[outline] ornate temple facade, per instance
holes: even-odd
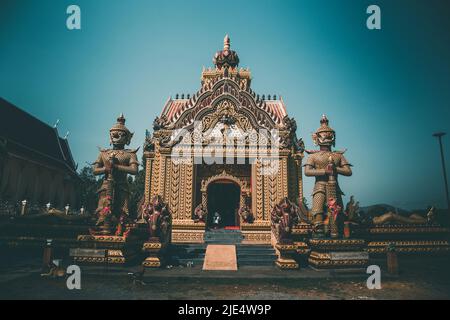
[[[302,177],[303,141],[296,136],[296,121],[288,117],[287,110],[282,98],[275,95],[259,95],[251,89],[252,77],[249,69],[239,68],[239,58],[236,52],[230,49],[230,38],[225,36],[223,50],[216,53],[213,60],[215,67],[202,70],[200,90],[191,95],[177,95],[166,102],[160,115],[153,124],[153,135],[148,134],[144,148],[146,174],[144,203],[149,203],[154,196],[160,195],[171,210],[173,219],[172,242],[202,243],[205,230],[211,227],[213,214],[220,213],[222,227],[241,230],[245,243],[271,244],[271,213],[275,205],[285,197],[296,203],[303,198]]]

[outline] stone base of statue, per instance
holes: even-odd
[[[367,230],[368,246],[368,251],[370,255],[375,257],[380,256],[384,256],[390,250],[394,250],[399,254],[404,255],[427,254],[437,255],[450,254],[449,234],[450,230],[437,224],[388,224],[384,225],[373,226]]]
[[[166,243],[161,243],[158,238],[154,238],[156,239],[151,239],[143,244],[142,250],[148,256],[142,263],[143,268],[158,268],[162,267],[165,263],[168,249],[169,245]]]
[[[300,223],[293,227],[291,237],[293,242],[296,247],[296,254],[297,252],[296,261],[301,265],[306,265],[308,264],[307,260],[311,251],[308,244],[308,239],[310,239],[313,233],[313,225],[306,223]]]
[[[307,266],[308,264],[308,258],[311,252],[311,250],[308,245],[309,244],[305,241],[295,241],[294,243],[296,247],[296,259],[297,263],[301,266]]]
[[[365,240],[359,239],[309,239],[309,246],[311,250],[308,260],[311,267],[318,269],[352,269],[365,268],[368,264],[369,260],[369,256],[366,248],[366,244]]]
[[[256,220],[251,223],[242,222],[240,226],[241,228],[241,232],[243,237],[242,244],[256,244],[267,245],[271,243],[271,228],[270,223],[271,222],[267,221]]]
[[[313,232],[313,227],[311,224],[305,223],[300,223],[296,225],[295,225],[292,230],[292,239],[294,239],[294,241],[297,239],[301,240],[305,238],[310,238]]]
[[[275,249],[278,257],[275,263],[279,268],[284,269],[298,269],[299,265],[296,259],[297,255],[297,245],[293,243],[279,243],[275,245]]]
[[[142,244],[144,241],[145,230],[136,224],[128,224],[127,227],[128,232],[124,236],[108,235],[80,235],[77,237],[78,247],[70,250],[70,254],[75,264],[103,265],[108,264],[121,266],[134,261],[140,256]]]

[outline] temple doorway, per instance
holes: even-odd
[[[216,212],[220,215],[220,219],[219,228],[235,227],[239,227],[238,212],[240,200],[240,193],[241,191],[239,185],[229,180],[220,180],[209,184],[207,192],[207,208],[208,212],[207,223],[207,227],[213,227],[213,219]]]

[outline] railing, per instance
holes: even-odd
[[[0,200],[0,216],[15,216],[20,214],[20,207],[19,203],[13,203],[8,201],[2,200]]]
[[[0,199],[0,216],[13,216],[32,215],[37,214],[56,213],[70,215],[83,215],[89,213],[82,207],[78,209],[73,209],[68,205],[64,207],[54,207],[49,204],[43,205],[30,203],[25,200],[21,201],[13,202],[6,200]]]

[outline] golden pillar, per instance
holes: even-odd
[[[145,181],[144,200],[145,204],[149,203],[151,199],[151,194],[152,176],[152,172],[154,159],[155,155],[154,152],[144,152],[144,156],[146,165],[145,170]]]

